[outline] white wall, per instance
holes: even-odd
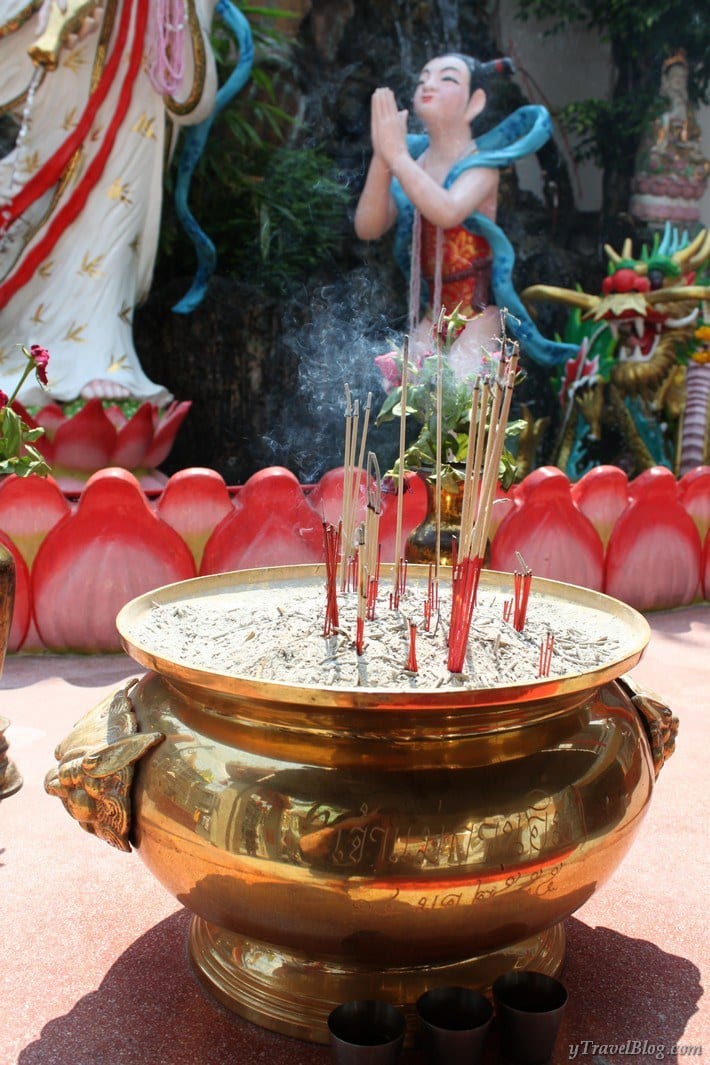
[[[516,7],[515,0],[497,0],[491,6],[493,31],[503,54],[511,56],[519,69],[516,79],[532,102],[546,104],[553,117],[556,142],[568,162],[577,206],[580,210],[598,210],[601,202],[601,176],[597,167],[590,163],[574,163],[564,135],[554,117],[555,110],[564,104],[594,96],[605,98],[611,92],[611,71],[609,47],[602,42],[597,35],[580,29],[568,29],[565,33],[544,37],[545,23],[536,21],[523,22],[513,17]],[[538,165],[534,157],[516,165],[519,180],[522,187],[541,195],[541,179]],[[697,117],[703,133],[702,143],[705,156],[710,159],[710,106],[700,109]],[[707,189],[701,205],[701,222],[710,227],[710,189]]]

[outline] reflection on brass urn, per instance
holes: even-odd
[[[105,829],[110,823],[169,891],[193,912],[189,950],[198,978],[227,1006],[258,1024],[297,1037],[327,1043],[326,1018],[335,1004],[357,998],[384,998],[412,1012],[421,992],[439,984],[488,988],[501,972],[524,967],[555,975],[564,960],[564,919],[578,909],[621,862],[643,820],[658,769],[671,750],[675,727],[667,708],[647,693],[639,694],[627,673],[638,661],[648,640],[648,625],[633,609],[593,592],[537,580],[535,587],[615,614],[629,635],[616,658],[592,672],[497,688],[391,692],[372,689],[309,688],[214,673],[160,655],[145,642],[135,643],[136,622],[153,604],[237,590],[247,585],[283,582],[285,604],[290,580],[324,580],[320,566],[215,575],[160,589],[127,604],[117,620],[125,647],[148,674],[90,714],[62,744],[47,783],[87,829],[121,846]],[[482,572],[481,585],[497,589],[510,575]],[[411,566],[409,579],[425,581],[428,568]]]
[[[460,534],[464,481],[456,481],[452,476],[438,490],[433,472],[423,476],[427,494],[427,511],[421,523],[412,530],[407,539],[406,548],[406,557],[409,562],[422,564],[435,562],[437,553],[437,542],[440,544],[440,562],[445,565],[451,565],[453,542]],[[437,527],[437,496],[438,502],[440,528]],[[437,541],[437,532],[441,538]]]
[[[10,633],[15,594],[15,563],[10,549],[0,542],[0,675],[2,675],[6,651]],[[22,777],[8,754],[8,743],[5,733],[10,724],[7,718],[0,716],[0,800],[5,799],[19,790],[22,785]]]

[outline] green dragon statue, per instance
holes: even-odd
[[[617,464],[633,476],[654,465],[665,465],[679,474],[710,460],[708,441],[710,418],[710,367],[707,356],[707,327],[702,325],[701,307],[710,297],[710,285],[701,274],[710,261],[710,232],[704,229],[692,240],[667,224],[662,237],[657,233],[650,250],[645,244],[639,258],[632,257],[632,242],[628,237],[620,254],[606,244],[609,270],[600,295],[544,285],[531,286],[522,294],[526,301],[553,300],[575,308],[569,320],[566,339],[581,344],[577,358],[568,361],[555,383],[564,410],[551,461],[575,481],[596,464]]]

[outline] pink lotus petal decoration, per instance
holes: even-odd
[[[679,503],[677,482],[669,469],[655,466],[637,477],[630,486],[631,501],[616,523],[608,544],[605,565],[605,592],[643,611],[669,608],[694,602],[701,594],[702,547],[698,531],[692,519]]]
[[[157,508],[157,515],[177,531],[190,549],[198,569],[201,563],[206,543],[219,523],[234,511],[234,505],[224,480],[216,470],[195,467],[179,471],[169,479],[160,497]]]
[[[53,528],[40,547],[32,571],[32,591],[36,626],[44,645],[53,651],[109,652],[121,649],[115,623],[116,614],[130,599],[155,587],[195,576],[195,565],[188,547],[176,532],[154,514],[136,478],[122,468],[100,470],[88,480],[75,513],[68,515]]]
[[[576,483],[571,486],[571,496],[578,509],[589,519],[599,535],[605,548],[618,518],[629,502],[629,489],[627,474],[617,466],[602,465],[593,468]]]
[[[0,538],[12,548],[17,567],[18,595],[9,649],[93,652],[119,650],[114,616],[126,600],[148,588],[194,575],[266,565],[292,565],[323,560],[322,519],[337,523],[342,509],[343,468],[329,471],[315,486],[302,486],[288,469],[272,467],[259,471],[244,486],[229,489],[215,470],[191,468],[173,475],[156,502],[149,502],[144,488],[126,469],[106,468],[87,479],[78,504],[68,502],[55,479],[6,477],[0,481]],[[699,467],[677,482],[668,469],[655,466],[627,485],[624,471],[604,467],[573,486],[559,468],[545,467],[532,472],[499,506],[507,511],[492,539],[490,567],[505,570],[518,569],[520,552],[534,574],[602,590],[641,610],[668,609],[710,597],[709,467]],[[403,499],[403,540],[424,516],[427,505],[426,483],[417,474],[409,474]],[[394,559],[397,495],[384,487],[380,533],[383,562]],[[587,516],[591,513],[601,532],[628,498],[614,522],[605,558],[600,536]],[[129,420],[109,408],[104,412],[119,434]],[[364,512],[364,485],[359,498],[359,516]]]
[[[710,466],[700,466],[686,473],[678,484],[678,492],[680,503],[696,524],[701,540],[705,541],[710,529]]]
[[[178,431],[192,405],[189,401],[174,402],[162,411],[154,404],[143,402],[129,419],[116,404],[105,408],[99,398],[92,398],[73,416],[67,417],[57,403],[51,403],[40,409],[33,418],[19,403],[13,404],[30,427],[43,426],[46,434],[36,442],[36,446],[46,459],[60,488],[67,492],[79,492],[92,472],[111,467],[119,467],[134,471],[144,489],[162,487],[168,479],[154,468],[165,460],[173,445]]]
[[[236,500],[234,512],[223,519],[214,531],[205,548],[200,573],[204,574],[265,566],[294,565],[321,561],[323,552],[322,517],[308,501],[301,485],[293,473],[282,467],[269,467],[253,475],[242,488]]]
[[[0,482],[0,529],[9,536],[22,555],[26,564],[31,567],[40,545],[51,529],[72,510],[52,475],[45,477],[32,476],[24,479],[11,474]]]
[[[603,585],[603,548],[600,538],[589,520],[573,504],[570,489],[570,482],[562,471],[555,467],[542,467],[527,476],[525,493],[516,494],[516,507],[503,519],[492,542],[490,565],[493,570],[515,571],[520,569],[517,551],[521,554],[534,575],[601,590]]]

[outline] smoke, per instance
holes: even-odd
[[[386,394],[373,358],[401,344],[403,322],[394,320],[385,307],[386,292],[374,282],[371,270],[363,266],[337,281],[320,287],[308,294],[308,306],[292,314],[281,340],[298,361],[298,380],[296,392],[274,417],[270,433],[261,440],[271,464],[284,466],[293,471],[302,483],[314,483],[327,471],[342,464],[344,455],[345,384],[349,386],[353,401],[359,400],[361,413],[369,392],[373,395],[367,449],[375,451],[383,471],[392,465],[398,444],[396,428],[390,423],[376,429],[373,422]]]

